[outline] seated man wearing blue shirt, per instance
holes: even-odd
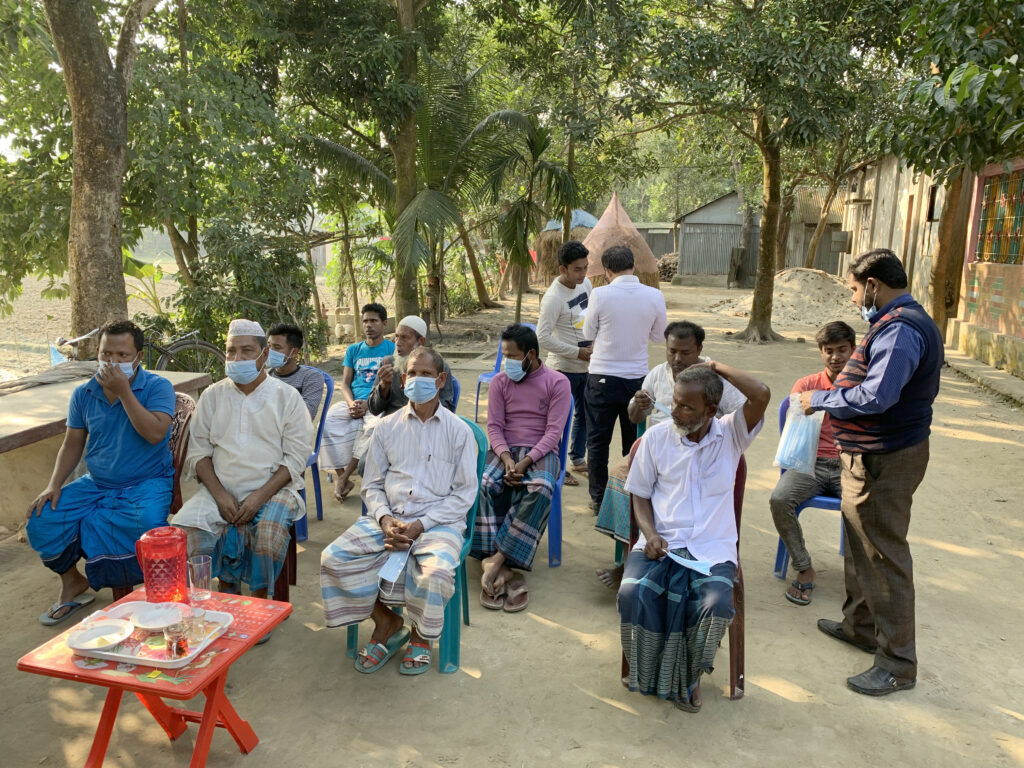
[[[177,400],[170,381],[141,369],[140,360],[145,339],[142,331],[131,321],[115,321],[101,328],[99,339],[99,370],[95,377],[74,389],[69,406],[65,437],[48,485],[29,508],[27,530],[29,541],[46,566],[61,576],[61,590],[58,600],[38,618],[43,625],[55,625],[95,599],[85,590],[112,587],[116,598],[128,593],[133,585],[144,581],[135,553],[135,541],[146,531],[165,524],[172,496],[173,462],[169,446],[170,426]],[[84,453],[88,474],[62,487]],[[85,577],[79,570],[76,562],[85,557]]]

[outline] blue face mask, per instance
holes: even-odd
[[[862,304],[861,309],[861,314],[865,322],[870,322],[871,318],[877,311],[876,296],[872,296],[872,303],[870,309],[866,304]]]
[[[421,404],[431,401],[437,394],[437,387],[435,378],[425,377],[411,377],[406,380],[404,388],[404,392],[409,401],[415,404]]]
[[[259,376],[260,372],[255,360],[237,360],[225,362],[225,376],[237,384],[245,385],[251,383]]]
[[[114,365],[118,367],[126,377],[130,379],[134,375],[136,368],[135,363],[117,363],[102,361],[98,361],[97,371],[101,371],[106,365]]]
[[[274,369],[278,369],[282,367],[286,364],[288,357],[283,353],[272,349],[268,350],[267,367]]]
[[[520,360],[504,359],[503,366],[504,373],[514,382],[519,382],[527,375],[527,371],[524,366],[528,363],[526,359]]]

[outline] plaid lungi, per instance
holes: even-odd
[[[504,464],[492,450],[488,450],[485,467],[481,480],[480,500],[470,553],[474,558],[483,559],[500,551],[505,555],[507,567],[530,570],[550,512],[551,500],[560,469],[559,455],[551,451],[528,468],[521,486],[506,486],[504,482]],[[521,461],[532,448],[527,446],[509,448],[515,463]]]
[[[273,597],[273,588],[286,559],[290,538],[291,522],[300,503],[293,493],[283,489],[265,503],[249,523],[241,526],[226,525],[219,535],[202,529],[188,526],[178,526],[188,534],[188,556],[211,555],[213,575],[233,584],[246,583],[251,590],[267,589],[269,596]]]
[[[732,590],[737,566],[730,562],[715,564],[709,577],[678,564],[668,557],[657,560],[649,560],[642,550],[634,550],[628,557],[617,600],[621,621],[621,639],[624,654],[629,664],[629,689],[661,698],[691,703],[691,696],[703,673],[712,671],[715,653],[734,616]],[[672,550],[687,559],[694,559],[686,549]]]
[[[595,526],[596,530],[628,545],[630,543],[631,515],[630,495],[624,489],[629,467],[627,461],[624,462],[610,475],[602,501]]]
[[[445,605],[455,593],[454,575],[459,563],[464,539],[462,532],[451,526],[436,526],[422,533],[413,543],[403,578],[394,584],[387,582],[379,584],[378,574],[392,552],[384,548],[384,535],[378,523],[370,516],[363,516],[324,550],[321,557],[321,588],[326,627],[335,627],[356,624],[369,617],[378,598],[387,605],[404,605],[412,623],[424,638],[437,639],[443,630]]]

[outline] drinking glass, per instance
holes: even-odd
[[[211,599],[212,558],[208,555],[197,555],[189,558],[188,563],[189,577],[191,589],[191,600],[196,603]]]

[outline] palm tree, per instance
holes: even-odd
[[[575,182],[563,168],[544,159],[552,134],[533,117],[511,110],[497,111],[479,120],[482,108],[480,69],[463,74],[428,57],[421,62],[419,78],[424,98],[417,116],[417,172],[420,189],[400,215],[394,218],[395,186],[385,156],[374,162],[348,148],[320,137],[311,140],[315,161],[366,186],[373,200],[383,209],[393,230],[392,240],[397,263],[429,264],[438,271],[437,255],[446,234],[455,230],[465,247],[481,304],[491,304],[462,215],[480,190],[488,190],[496,203],[507,180],[520,184],[520,192],[499,222],[500,239],[512,263],[527,269],[530,262],[528,241],[544,214],[537,201],[541,193],[552,206],[575,205],[578,194]],[[519,286],[516,319],[520,318],[523,285]]]

